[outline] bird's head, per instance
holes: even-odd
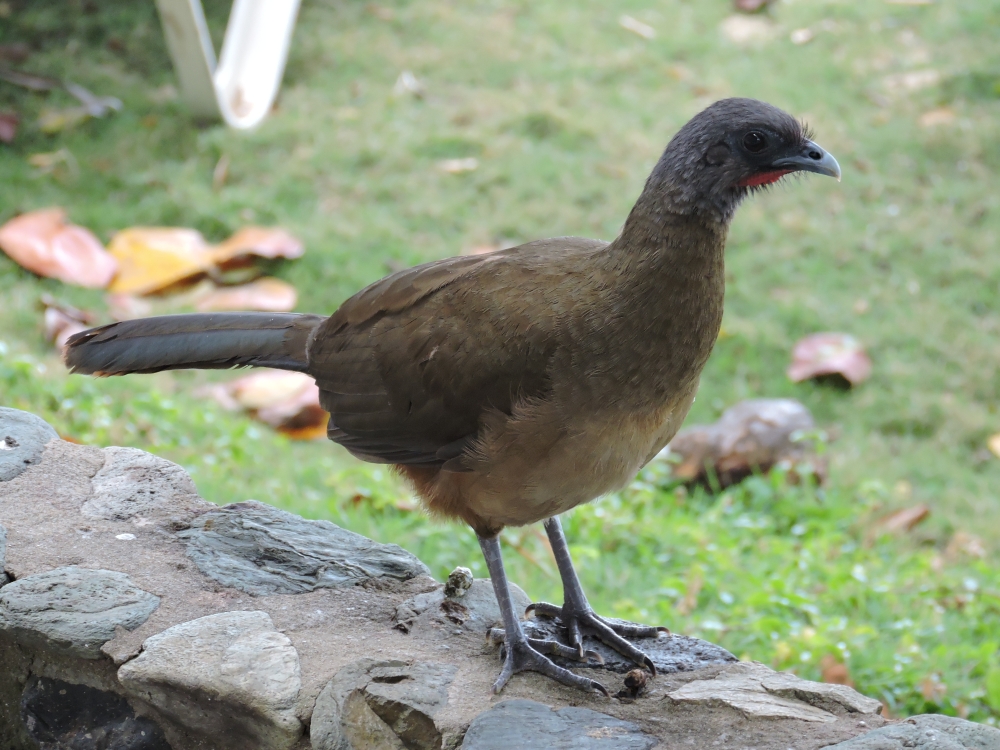
[[[769,104],[754,99],[732,98],[714,103],[691,119],[671,140],[647,183],[647,189],[665,201],[667,210],[685,213],[703,213],[728,223],[742,199],[754,190],[774,183],[789,173],[807,171],[839,178],[842,172],[835,158],[811,140],[809,131],[792,116]]]

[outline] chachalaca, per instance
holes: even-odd
[[[590,607],[573,567],[557,515],[625,485],[671,440],[687,413],[721,325],[724,291],[724,244],[735,209],[748,194],[796,170],[840,177],[840,168],[792,116],[763,102],[736,98],[716,102],[689,121],[669,142],[617,238],[610,242],[572,237],[546,239],[483,255],[445,259],[392,274],[352,296],[330,317],[302,314],[236,313],[176,315],[120,322],[77,334],[69,340],[65,361],[74,372],[115,375],[185,368],[271,367],[308,373],[318,382],[322,406],[331,414],[327,435],[362,460],[393,465],[411,482],[430,513],[467,522],[478,536],[503,617],[506,659],[493,689],[499,692],[515,672],[534,669],[567,685],[607,692],[601,684],[555,665],[544,653],[586,659],[580,635],[589,633],[655,673],[652,661],[624,637],[655,637],[663,628],[623,627],[600,618]],[[567,628],[570,645],[527,638],[514,611],[497,538],[502,528],[543,521],[564,583],[564,605],[534,604],[535,611],[558,616]]]

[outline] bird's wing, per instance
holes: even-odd
[[[549,387],[548,369],[561,319],[572,311],[563,309],[552,285],[571,280],[579,257],[603,249],[607,243],[579,238],[555,238],[485,255],[461,257],[429,263],[391,275],[351,297],[317,331],[309,346],[309,372],[318,382],[323,407],[331,413],[328,436],[364,460],[407,465],[442,466],[461,471],[461,454],[475,437],[485,414],[491,410],[509,414],[519,398],[544,397]]]

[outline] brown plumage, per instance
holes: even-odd
[[[393,274],[351,297],[330,317],[236,313],[125,321],[70,338],[66,362],[77,372],[119,374],[185,367],[268,366],[305,371],[317,380],[323,407],[331,413],[329,437],[363,460],[394,465],[410,479],[431,513],[466,521],[480,537],[505,618],[508,657],[497,690],[515,671],[534,668],[571,685],[600,687],[555,666],[529,645],[504,606],[509,600],[495,539],[502,527],[545,520],[568,595],[560,612],[580,655],[579,625],[651,668],[651,662],[594,615],[576,581],[555,515],[623,486],[673,437],[688,411],[721,323],[724,291],[723,252],[730,218],[745,195],[795,170],[840,176],[835,160],[810,141],[796,120],[769,105],[744,98],[718,102],[691,120],[669,143],[618,237],[611,242],[569,237],[547,239],[490,254],[437,261]]]

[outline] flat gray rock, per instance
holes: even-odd
[[[809,682],[789,673],[777,673],[759,663],[738,663],[727,668],[711,679],[693,681],[668,694],[668,698],[678,704],[714,706],[724,705],[740,712],[747,718],[796,719],[809,722],[827,723],[836,721],[837,717],[849,714],[872,715],[881,713],[881,702],[866,697],[849,687],[842,685]]]
[[[299,656],[287,636],[276,630],[269,615],[262,611],[235,611],[210,615],[176,625],[145,640],[142,654],[120,667],[117,678],[128,693],[150,704],[188,729],[200,735],[217,750],[286,750],[294,745],[302,735],[302,726],[294,711],[301,684]]]
[[[38,463],[48,442],[59,437],[56,431],[45,421],[31,413],[0,406],[0,482],[6,482],[18,476],[31,465]]]
[[[555,710],[541,703],[529,700],[507,700],[479,715],[472,721],[461,746],[461,750],[559,750],[649,750],[659,743],[657,739],[641,732],[638,726],[589,709],[570,707]]]
[[[706,667],[738,662],[737,658],[721,647],[700,639],[677,634],[672,634],[656,638],[629,639],[633,644],[645,652],[655,664],[657,671],[663,674],[695,671]],[[557,656],[550,657],[558,665],[573,669],[588,668],[600,668],[624,674],[637,666],[633,662],[591,636],[584,636],[584,647],[600,654],[604,660],[604,665],[594,662],[576,662]],[[524,631],[529,637],[555,640],[566,643],[565,629],[558,619],[541,616],[536,616],[523,622]],[[613,622],[615,618],[604,618]]]
[[[0,588],[0,631],[11,633],[17,641],[65,652],[88,659],[101,658],[101,646],[114,637],[116,627],[133,630],[145,622],[159,604],[159,598],[137,587],[126,574],[114,571],[89,569],[72,566],[53,570],[19,579]]]
[[[199,497],[194,483],[183,468],[167,460],[135,448],[123,447],[110,447],[102,449],[106,459],[104,465],[92,479],[93,494],[80,509],[85,516],[115,521],[122,521],[143,518],[174,517],[216,507]]]
[[[415,596],[398,606],[396,613],[396,629],[406,633],[431,629],[437,631],[442,625],[449,629],[486,634],[491,627],[502,626],[502,618],[490,579],[475,579],[466,590],[452,588],[453,596],[446,595],[447,586]],[[516,612],[523,612],[532,601],[517,584],[509,584]]]
[[[191,527],[177,534],[187,545],[187,553],[202,573],[224,585],[257,595],[305,593],[317,589],[356,585],[373,578],[390,578],[402,581],[431,573],[418,558],[394,544],[381,544],[326,521],[310,521],[255,501],[232,504],[198,516]]]
[[[370,748],[385,748],[393,750],[439,750],[446,741],[447,730],[437,725],[434,717],[448,704],[448,689],[458,668],[450,664],[365,659],[342,668],[324,688],[316,702],[311,720],[310,739],[313,750],[366,750]]]
[[[938,715],[919,715],[908,719],[901,723],[881,728],[829,747],[828,750],[1000,750],[1000,730],[954,717]]]
[[[5,572],[5,559],[7,539],[6,534],[6,529],[0,524],[0,586],[2,586],[9,582],[9,578]]]

